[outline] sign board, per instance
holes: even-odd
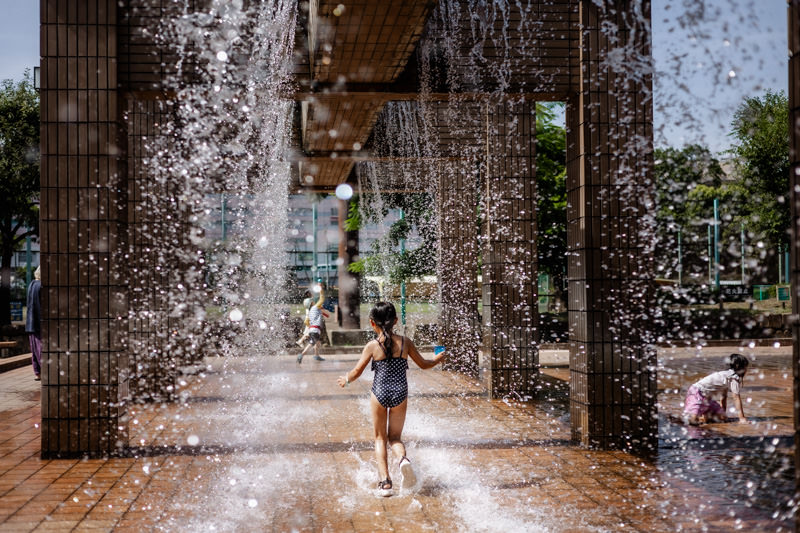
[[[720,293],[723,299],[729,301],[744,301],[752,295],[753,287],[749,285],[720,285]]]
[[[13,321],[22,321],[23,319],[22,307],[22,302],[18,301],[10,301],[11,319]]]
[[[790,301],[790,286],[777,286],[777,291],[778,301]]]

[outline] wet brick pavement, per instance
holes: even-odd
[[[353,365],[356,355],[329,355],[327,361],[295,363],[293,356],[211,359],[202,373],[181,378],[180,402],[132,407],[129,455],[121,458],[40,460],[39,455],[39,389],[28,367],[0,374],[0,531],[345,531],[559,531],[788,531],[793,529],[792,397],[790,347],[744,349],[754,362],[744,386],[745,412],[756,421],[748,426],[732,423],[692,428],[669,422],[667,413],[679,413],[686,386],[717,367],[731,348],[662,351],[659,360],[660,446],[658,456],[650,461],[619,451],[594,451],[569,442],[566,368],[544,369],[540,397],[528,403],[489,401],[481,386],[459,375],[437,370],[410,370],[411,399],[404,437],[419,479],[417,485],[390,498],[377,498],[372,491],[377,480],[368,417],[369,371],[346,390],[336,387],[335,378]],[[390,469],[397,482],[399,476],[395,461]]]

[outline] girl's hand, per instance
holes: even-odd
[[[337,380],[339,386],[343,388],[345,387],[349,384],[348,380],[346,376],[339,376]]]

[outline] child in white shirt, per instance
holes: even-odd
[[[727,407],[727,393],[730,389],[736,407],[739,413],[739,423],[749,423],[744,414],[740,395],[741,385],[749,364],[749,360],[740,354],[734,353],[729,356],[730,369],[713,373],[692,384],[687,393],[684,410],[685,419],[690,424],[695,425],[712,422],[725,422],[729,420],[726,415]],[[721,395],[721,403],[713,399],[717,395]]]

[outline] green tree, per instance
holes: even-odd
[[[351,201],[345,226],[348,231],[360,229],[365,222],[381,223],[388,215],[391,210],[403,209],[404,218],[394,221],[384,236],[373,243],[373,253],[354,262],[348,267],[351,272],[361,274],[372,272],[386,272],[390,281],[396,283],[415,277],[436,273],[436,235],[432,195],[425,193],[391,193],[382,195],[382,201],[379,208],[374,205],[363,205],[355,199]],[[408,240],[415,229],[421,240],[420,246],[400,252],[400,241]]]
[[[790,209],[787,197],[789,190],[789,155],[788,100],[784,93],[767,91],[763,97],[748,97],[736,110],[732,124],[732,135],[737,141],[731,151],[735,158],[737,180],[736,187],[743,201],[742,217],[749,232],[762,241],[769,250],[779,245],[787,246],[789,242]]]
[[[704,146],[692,144],[680,149],[672,148],[659,148],[654,151],[654,173],[656,185],[656,223],[655,232],[658,267],[662,269],[661,275],[672,277],[678,270],[677,236],[679,231],[682,237],[683,267],[685,272],[694,273],[705,282],[708,267],[707,235],[709,225],[713,224],[714,200],[718,200],[723,242],[733,236],[738,236],[738,224],[734,224],[734,215],[740,208],[740,197],[725,178],[725,174],[718,159]],[[723,264],[731,262],[727,255]]]
[[[656,183],[656,220],[659,237],[667,240],[679,229],[684,232],[699,224],[705,224],[712,215],[714,196],[719,195],[724,173],[719,162],[706,147],[693,144],[680,149],[672,148],[656,149],[654,153],[654,172]]]
[[[27,70],[21,82],[15,83],[11,80],[3,80],[0,84],[0,270],[0,325],[10,323],[11,264],[14,253],[29,236],[38,235],[39,221],[39,154],[40,112],[38,92],[33,88],[30,74]]]
[[[537,105],[536,124],[536,143],[537,215],[538,237],[537,250],[539,271],[550,275],[556,292],[555,298],[564,300],[563,288],[566,271],[567,234],[566,227],[566,133],[565,128],[556,124],[556,113],[563,104],[541,104]]]

